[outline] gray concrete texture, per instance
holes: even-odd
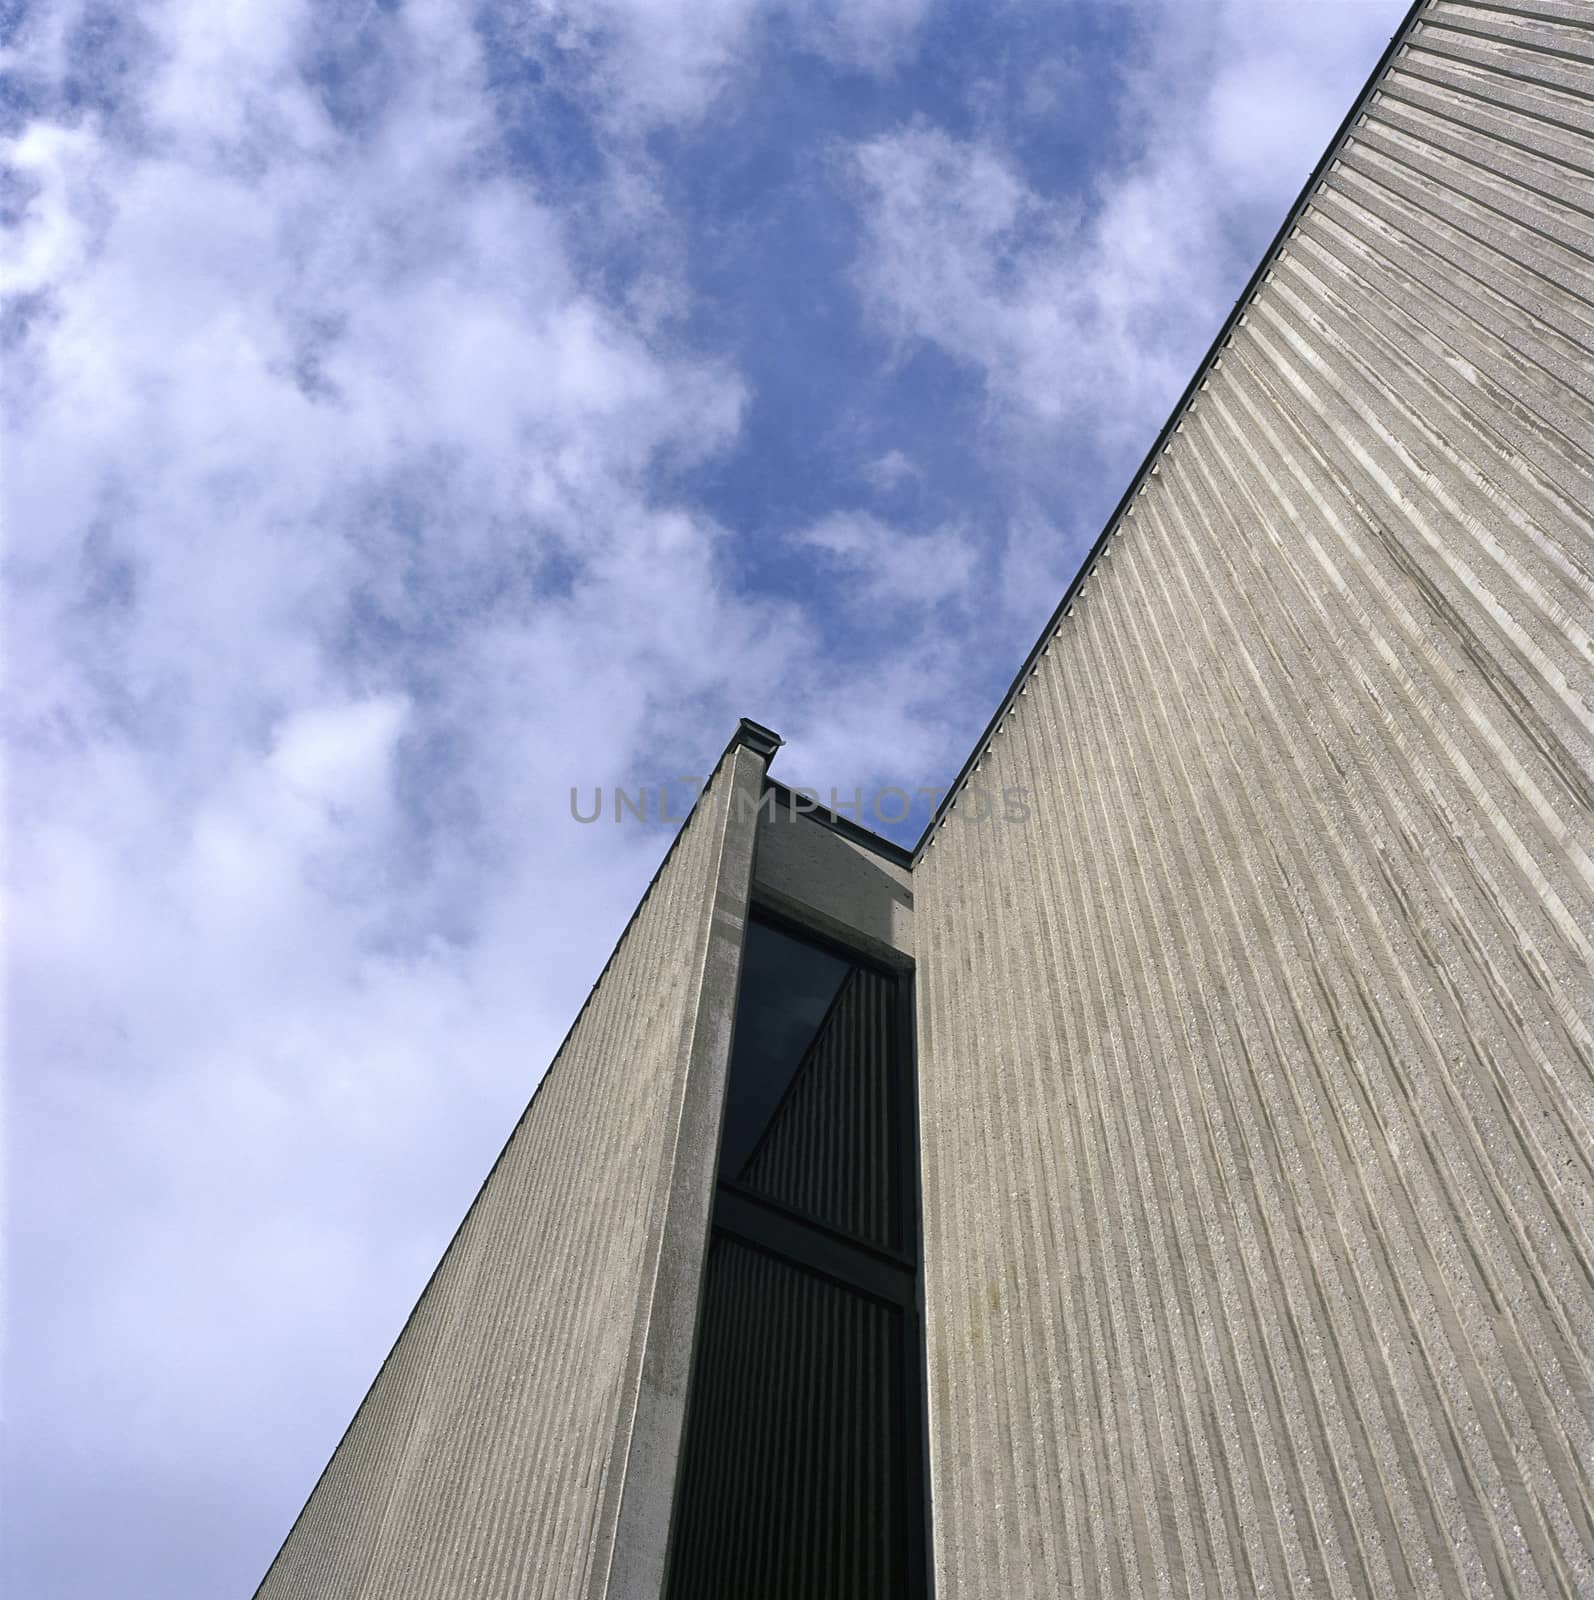
[[[911,872],[908,868],[869,849],[867,845],[827,827],[810,815],[765,808],[760,813],[754,879],[755,900],[762,906],[822,936],[843,940],[851,947],[888,966],[909,966],[913,952]]]
[[[658,1595],[707,1233],[734,1000],[750,885],[757,798],[768,756],[740,734],[721,762],[260,1587],[260,1600],[431,1600],[451,1596],[577,1597]]]
[[[913,874],[937,1596],[1590,1596],[1594,1586],[1594,518],[1594,4],[1438,2],[1422,11],[982,759],[980,782],[1028,791],[1027,826],[944,823]]]

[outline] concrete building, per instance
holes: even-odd
[[[915,852],[800,806],[766,771],[777,740],[750,723],[739,729],[259,1590],[269,1600],[715,1596],[1551,1596],[1594,1595],[1594,516],[1594,7],[1585,0],[1426,0],[1409,16]],[[1024,791],[1026,822],[975,821],[975,789]]]

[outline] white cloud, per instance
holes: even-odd
[[[81,188],[85,168],[91,165],[100,146],[88,129],[34,123],[14,142],[9,152],[9,162],[18,182],[35,189],[28,228],[5,237],[0,262],[5,292],[16,295],[37,292],[72,274],[82,263],[90,247],[92,211],[74,191]]]
[[[150,12],[136,139],[104,111],[24,125],[11,150],[28,202],[8,241],[7,289],[32,293],[21,357],[9,367],[6,495],[13,583],[11,811],[15,926],[9,1024],[13,1181],[30,1196],[11,1259],[10,1452],[35,1464],[8,1498],[26,1537],[28,1592],[173,1592],[173,1550],[195,1551],[197,1594],[258,1574],[651,872],[662,838],[578,829],[564,814],[570,781],[611,781],[651,754],[716,749],[745,696],[771,693],[763,643],[791,626],[787,611],[730,593],[719,527],[657,491],[661,470],[721,449],[738,429],[744,394],[736,375],[684,352],[582,283],[559,216],[499,167],[470,16],[440,2],[406,6],[384,33],[393,89],[349,126],[304,86],[309,10],[204,4]],[[201,1518],[178,1486],[197,1464],[220,1501],[259,1513]],[[137,1537],[85,1550],[74,1529],[123,1514],[144,1523]],[[552,943],[541,924],[548,905],[581,906],[580,924]]]
[[[782,22],[800,45],[842,63],[873,72],[890,72],[914,38],[930,0],[581,0],[510,0],[499,8],[505,36],[532,57],[582,63],[589,93],[604,106],[610,126],[627,135],[699,118],[755,62],[761,29]]]
[[[295,798],[321,814],[351,813],[362,817],[386,798],[394,743],[401,729],[409,706],[402,696],[390,694],[357,703],[313,707],[296,712],[277,730],[269,763],[272,772]]]
[[[1025,185],[996,150],[924,126],[871,140],[854,153],[866,213],[867,245],[859,280],[867,301],[895,337],[931,341],[982,372],[990,393],[1008,420],[1056,426],[1084,422],[1103,431],[1140,417],[1182,369],[1163,334],[1170,304],[1203,290],[1202,277],[1162,249],[1158,231],[1179,205],[1174,175],[1141,176],[1118,187],[1098,216],[1084,221],[1080,207],[1044,198]]]
[[[993,404],[994,429],[1044,451],[1064,428],[1113,449],[1152,436],[1226,309],[1236,278],[1238,240],[1254,252],[1312,166],[1368,68],[1372,49],[1399,17],[1392,0],[1332,7],[1279,5],[1267,0],[1219,0],[1215,4],[1147,7],[1143,33],[1151,51],[1129,75],[1121,121],[1132,132],[1107,170],[1082,161],[1039,187],[990,136],[961,137],[921,122],[857,144],[851,156],[866,236],[857,285],[884,332],[898,341],[929,341],[980,373]]]
[[[867,482],[878,490],[889,491],[920,476],[919,468],[902,450],[892,449],[866,463],[861,474]]]
[[[914,534],[891,526],[866,513],[836,514],[798,532],[795,542],[821,553],[858,585],[852,592],[855,603],[925,606],[970,594],[978,549],[964,530],[948,527]]]

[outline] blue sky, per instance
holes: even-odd
[[[949,781],[1403,11],[1397,0],[1119,0],[1115,3],[695,0],[245,4],[2,6],[6,644],[8,861],[5,1558],[8,1594],[189,1598],[251,1591],[658,861],[662,829],[573,823],[568,791],[704,771],[743,712],[786,736],[776,772],[820,789]]]

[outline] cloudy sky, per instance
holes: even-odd
[[[18,1599],[208,1600],[251,1592],[658,861],[663,828],[572,822],[569,792],[706,770],[743,712],[786,736],[776,772],[826,789],[949,780],[1404,10],[1404,0],[959,0],[316,0],[26,4],[3,3],[5,672],[11,944],[6,978],[5,1580]]]

